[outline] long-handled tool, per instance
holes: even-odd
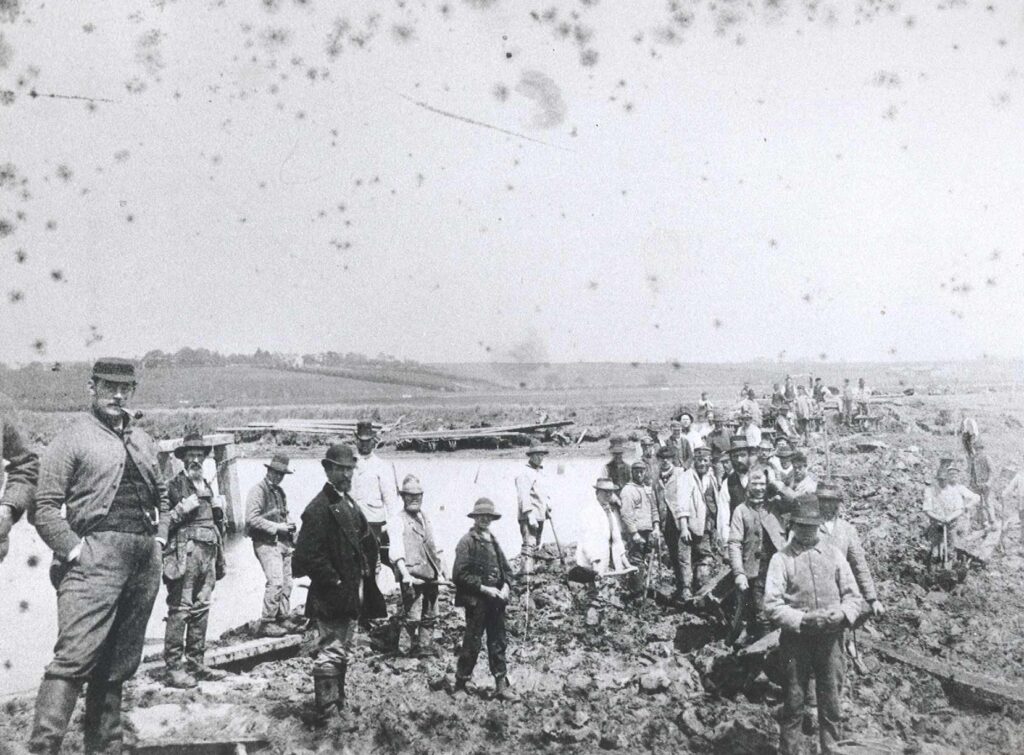
[[[943,522],[942,529],[941,561],[943,570],[947,570],[949,566],[948,543],[948,531],[947,524]]]

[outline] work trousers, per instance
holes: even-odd
[[[693,562],[695,567],[695,590],[700,591],[709,581],[713,575],[717,564],[720,560],[717,545],[719,538],[713,523],[709,523],[703,536],[694,538],[691,545]]]
[[[694,536],[691,531],[689,534],[690,538],[689,543],[680,539],[680,557],[685,591],[692,591],[694,584],[694,568],[699,562],[699,550],[702,546],[703,540],[703,536]]]
[[[356,625],[356,620],[350,619],[316,619],[316,625],[318,633],[317,654],[314,663],[314,675],[317,671],[331,673],[335,670],[344,670],[351,658]]]
[[[760,576],[748,577],[748,589],[736,592],[737,603],[731,636],[732,642],[737,638],[746,627],[748,640],[754,640],[760,637],[764,632],[766,621],[763,610],[765,582],[764,577]]]
[[[809,678],[814,675],[818,713],[820,752],[825,755],[837,752],[836,743],[839,739],[840,704],[839,699],[840,680],[842,665],[842,632],[815,635],[795,634],[784,631],[779,641],[784,665],[784,703],[780,718],[780,743],[779,752],[783,755],[795,755],[802,750],[802,724],[807,698],[806,692]]]
[[[530,527],[528,519],[524,519],[519,520],[522,543],[521,555],[524,562],[534,557],[537,547],[541,541],[544,527],[544,520],[539,521],[536,527]]]
[[[292,587],[292,555],[294,548],[291,542],[262,543],[254,541],[253,545],[256,556],[263,570],[266,579],[261,618],[265,622],[273,622],[287,617],[291,614],[290,598]]]
[[[57,584],[58,634],[53,660],[46,668],[46,675],[53,678],[121,682],[132,677],[140,664],[146,628],[159,588],[162,571],[159,545],[152,535],[97,531],[83,538],[80,556]]]
[[[852,422],[853,412],[853,400],[844,398],[842,400],[842,414],[844,423],[848,425]]]
[[[404,620],[407,631],[414,644],[428,644],[432,641],[435,622],[436,605],[438,597],[438,584],[434,582],[416,585],[401,584],[401,592]]]
[[[680,537],[680,531],[673,516],[669,514],[665,519],[663,530],[670,566],[674,576],[676,593],[681,593],[684,589],[689,589],[688,585],[692,582],[692,570],[687,573],[684,569],[691,569],[688,558],[685,568],[682,559]]]
[[[636,566],[638,570],[627,577],[627,586],[632,595],[642,594],[648,577],[647,572],[647,559],[651,549],[651,530],[640,530],[637,534],[641,537],[641,541],[634,541],[631,537],[628,542],[627,557],[631,565]]]
[[[486,631],[489,668],[494,677],[505,676],[507,672],[506,659],[507,642],[505,620],[505,604],[500,601],[481,597],[476,603],[465,607],[466,626],[457,665],[457,678],[467,680],[472,676],[481,647],[482,636]]]
[[[203,543],[190,540],[187,545],[186,568],[181,578],[174,580],[166,580],[168,612],[165,631],[164,660],[168,670],[179,669],[185,657],[190,667],[201,668],[204,664],[206,634],[212,593],[216,582],[216,564],[218,545],[214,543]]]
[[[368,522],[370,529],[378,543],[379,549],[379,564],[385,566],[392,566],[389,554],[390,539],[389,534],[385,528],[385,522]]]

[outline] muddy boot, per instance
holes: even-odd
[[[331,668],[314,668],[313,672],[314,690],[314,711],[312,716],[304,716],[307,723],[317,727],[325,726],[337,710],[339,695],[339,681],[337,669]]]
[[[189,659],[187,666],[187,672],[191,675],[198,681],[219,681],[223,680],[228,676],[227,672],[207,666],[202,660]]]
[[[505,701],[515,701],[519,699],[518,695],[511,690],[509,683],[505,675],[497,675],[495,678],[495,691],[493,697],[495,699]]]
[[[104,682],[92,681],[87,684],[85,707],[84,728],[84,751],[88,754],[110,753],[120,755],[122,748],[121,706],[122,696],[122,682]]]
[[[467,691],[466,687],[468,679],[457,676],[452,689],[452,693],[455,697],[466,695]]]
[[[74,710],[82,686],[82,682],[44,676],[37,695],[33,727],[29,742],[28,749],[34,753],[44,753],[56,755],[60,751],[70,718]]]
[[[420,653],[422,657],[437,657],[440,653],[440,648],[435,644],[433,633],[433,627],[429,626],[421,625],[418,632],[418,644],[421,649]]]
[[[256,637],[275,638],[285,637],[289,633],[284,627],[272,620],[261,621],[256,633]]]
[[[399,650],[401,631],[401,627],[397,621],[389,620],[380,628],[374,631],[371,636],[371,647],[377,652],[388,655],[397,655]]]
[[[174,667],[167,670],[164,684],[169,687],[181,689],[189,689],[197,687],[197,679],[181,667]]]

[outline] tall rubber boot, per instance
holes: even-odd
[[[120,755],[122,747],[121,705],[122,699],[122,682],[112,682],[90,681],[87,686],[85,707],[84,730],[84,750],[88,755],[106,753]]]
[[[73,712],[82,687],[82,682],[60,678],[44,676],[37,695],[32,732],[29,741],[29,752],[56,755],[60,751],[70,718]]]
[[[315,703],[315,717],[312,723],[316,726],[321,727],[327,724],[337,707],[339,694],[338,673],[335,668],[314,668],[313,673]]]
[[[347,668],[347,663],[342,663],[337,670],[337,697],[336,706],[338,711],[342,711],[346,705],[346,695],[345,688]]]

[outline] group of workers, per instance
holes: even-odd
[[[841,516],[841,491],[810,476],[805,453],[795,447],[813,418],[800,406],[808,391],[799,385],[791,394],[797,413],[796,432],[761,433],[750,391],[737,409],[741,425],[731,434],[703,394],[697,423],[684,411],[663,439],[654,428],[639,438],[639,458],[626,462],[629,441],[613,437],[611,458],[593,487],[604,518],[593,523],[597,542],[577,547],[577,563],[597,581],[622,574],[626,598],[641,598],[664,545],[679,601],[688,601],[727,565],[738,595],[731,641],[738,646],[758,639],[772,624],[780,628],[785,667],[785,698],[781,720],[782,752],[797,752],[807,699],[816,695],[822,752],[833,752],[838,739],[839,695],[845,671],[844,631],[883,611],[855,528]],[[6,555],[10,528],[25,511],[54,556],[49,576],[58,596],[58,640],[38,691],[29,752],[58,753],[78,697],[85,688],[84,742],[87,752],[120,752],[122,686],[139,667],[146,627],[162,580],[168,604],[164,654],[167,685],[186,688],[225,676],[205,663],[205,636],[213,589],[226,570],[224,504],[202,473],[211,449],[198,433],[188,433],[174,453],[183,469],[169,481],[163,477],[154,440],[134,425],[127,404],[137,387],[134,365],[125,359],[107,358],[95,362],[89,384],[91,410],[51,442],[39,460],[14,425],[0,416],[0,450],[6,463],[6,483],[0,506],[0,561]],[[358,423],[353,446],[332,444],[321,461],[326,483],[301,513],[301,526],[291,515],[282,483],[291,472],[288,457],[275,456],[245,502],[245,529],[266,579],[258,632],[268,638],[315,628],[318,640],[311,674],[315,693],[310,722],[321,725],[346,707],[345,683],[357,627],[388,626],[394,651],[404,627],[412,654],[437,655],[434,632],[439,591],[454,585],[456,605],[466,610],[452,693],[465,693],[485,636],[495,699],[516,699],[507,677],[505,613],[515,581],[529,577],[553,507],[544,445],[532,444],[514,481],[522,552],[515,572],[489,527],[502,516],[489,498],[479,498],[467,515],[474,523],[458,543],[449,583],[423,502],[423,487],[413,474],[398,483],[396,471],[375,453],[378,438],[371,422]],[[926,508],[950,540],[957,509],[969,494],[941,475]],[[391,568],[400,587],[400,608],[391,619],[376,576],[383,565]],[[292,578],[310,578],[304,617],[292,615]],[[779,408],[790,406],[791,380],[787,380]],[[1011,484],[1024,491],[1020,474]],[[984,448],[975,437],[973,454]]]

